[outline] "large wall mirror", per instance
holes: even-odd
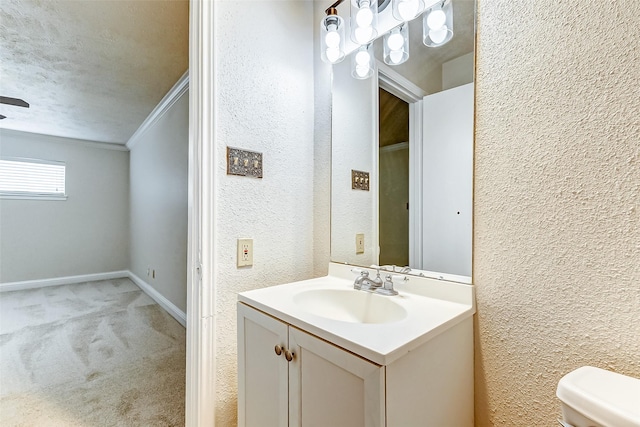
[[[428,47],[423,44],[423,15],[409,22],[409,59],[400,65],[390,66],[383,62],[383,35],[372,43],[377,65],[372,77],[360,80],[353,77],[351,52],[345,60],[333,66],[332,93],[332,195],[331,218],[331,261],[360,266],[381,265],[386,269],[471,283],[474,90],[475,2],[471,0],[450,0],[453,11],[453,38],[440,47]],[[380,23],[385,14],[391,14],[391,2],[381,4]],[[340,14],[348,19],[348,7]]]

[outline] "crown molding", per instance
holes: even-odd
[[[144,133],[158,121],[189,88],[189,71],[187,70],[168,92],[131,137],[129,139],[126,144],[127,149],[131,150],[135,144],[139,141]]]
[[[114,143],[86,140],[61,136],[51,135],[4,128],[0,128],[0,134],[2,134],[16,138],[36,138],[38,139],[56,143],[72,144],[76,146],[83,146],[93,148],[120,151],[130,151],[125,145],[118,143]]]

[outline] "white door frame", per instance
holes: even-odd
[[[403,100],[409,104],[409,265],[415,269],[422,269],[422,250],[423,244],[422,239],[423,181],[422,169],[423,111],[423,99],[427,94],[420,88],[385,64],[378,61],[378,73],[379,87]]]
[[[215,2],[207,0],[190,0],[189,49],[189,170],[188,213],[187,306],[186,382],[185,426],[213,426],[215,418],[215,341],[214,260],[215,188],[214,184],[216,156],[214,121],[215,106],[214,51],[214,28]]]

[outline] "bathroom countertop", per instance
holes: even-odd
[[[244,292],[238,295],[238,301],[266,313],[283,321],[381,365],[387,365],[475,313],[474,286],[440,280],[409,276],[409,281],[396,286],[399,296],[385,296],[371,295],[378,298],[389,298],[406,310],[406,315],[402,319],[386,323],[361,323],[336,320],[315,315],[307,311],[294,301],[297,295],[310,290],[330,289],[337,290],[352,290],[354,274],[350,272],[352,267],[339,264],[331,263],[328,276]]]

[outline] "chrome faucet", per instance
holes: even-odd
[[[382,287],[384,282],[380,276],[379,270],[377,270],[377,276],[374,278],[370,278],[368,270],[363,270],[358,277],[354,280],[354,289],[361,290],[367,290],[374,291],[379,288]]]
[[[368,271],[364,270],[363,271],[359,271],[360,273],[356,278],[354,282],[354,289],[358,290],[362,289],[362,283],[364,279],[368,279],[369,273]],[[360,269],[355,269],[351,271],[358,272],[356,271]]]
[[[371,266],[377,269],[377,273],[375,278],[371,278],[368,270],[357,268],[350,270],[357,275],[354,282],[354,289],[366,291],[388,296],[398,295],[398,292],[394,288],[394,281],[399,281],[406,282],[410,280],[407,276],[391,274],[386,274],[384,282],[380,275],[380,267],[376,266]]]

